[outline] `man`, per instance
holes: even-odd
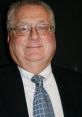
[[[51,62],[55,52],[56,48],[55,27],[55,23],[54,14],[50,7],[46,4],[45,3],[38,0],[26,1],[23,0],[12,5],[9,10],[8,13],[7,21],[8,37],[8,41],[10,54],[13,60],[12,64],[4,65],[4,66],[0,68],[0,117],[47,117],[45,116],[34,116],[33,113],[33,105],[34,93],[36,88],[35,84],[31,80],[33,76],[39,74],[37,75],[43,76],[45,80],[44,80],[43,84],[45,89],[49,95],[52,105],[55,117],[80,117],[80,106],[81,84],[81,75],[78,73],[55,67]]]

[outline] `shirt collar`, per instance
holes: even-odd
[[[27,71],[24,69],[18,66],[18,68],[20,72],[22,79],[23,77],[28,79],[31,80],[31,78],[32,78],[34,74],[30,73],[32,72]],[[45,78],[46,79],[47,79],[52,71],[51,68],[51,64],[50,64],[40,73],[38,74],[42,76]]]

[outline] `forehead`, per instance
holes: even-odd
[[[17,9],[15,16],[15,18],[16,22],[25,21],[34,22],[43,21],[46,22],[44,21],[49,22],[50,22],[50,15],[48,11],[44,8],[42,6],[36,5],[25,5]]]

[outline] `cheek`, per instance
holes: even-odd
[[[20,50],[23,44],[22,40],[17,38],[11,38],[9,41],[9,46],[10,52],[14,54],[14,53],[18,53],[16,54],[20,53],[21,50]]]
[[[46,44],[46,49],[48,53],[49,55],[49,52],[52,56],[55,52],[56,50],[56,40],[55,35],[53,35],[51,36],[46,38],[46,42],[45,46]]]
[[[18,48],[23,46],[24,44],[25,46],[25,40],[22,38],[14,38],[10,40],[11,46],[13,45],[14,47]]]
[[[55,39],[55,35],[51,33],[48,37],[47,35],[46,38],[45,38],[48,43],[53,43],[53,42]]]
[[[51,45],[49,46],[54,47],[56,46],[56,42],[55,35],[52,35],[48,36],[45,38],[46,46],[49,45],[47,46]]]

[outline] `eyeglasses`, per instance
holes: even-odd
[[[27,35],[31,34],[32,30],[33,27],[31,25],[27,24],[22,24],[24,25],[19,25],[13,28],[10,28],[10,30],[13,30],[16,35],[19,36],[29,36]],[[54,26],[52,26],[48,24],[38,24],[38,25],[33,28],[35,28],[37,33],[41,35],[46,35],[53,31],[54,31]]]

